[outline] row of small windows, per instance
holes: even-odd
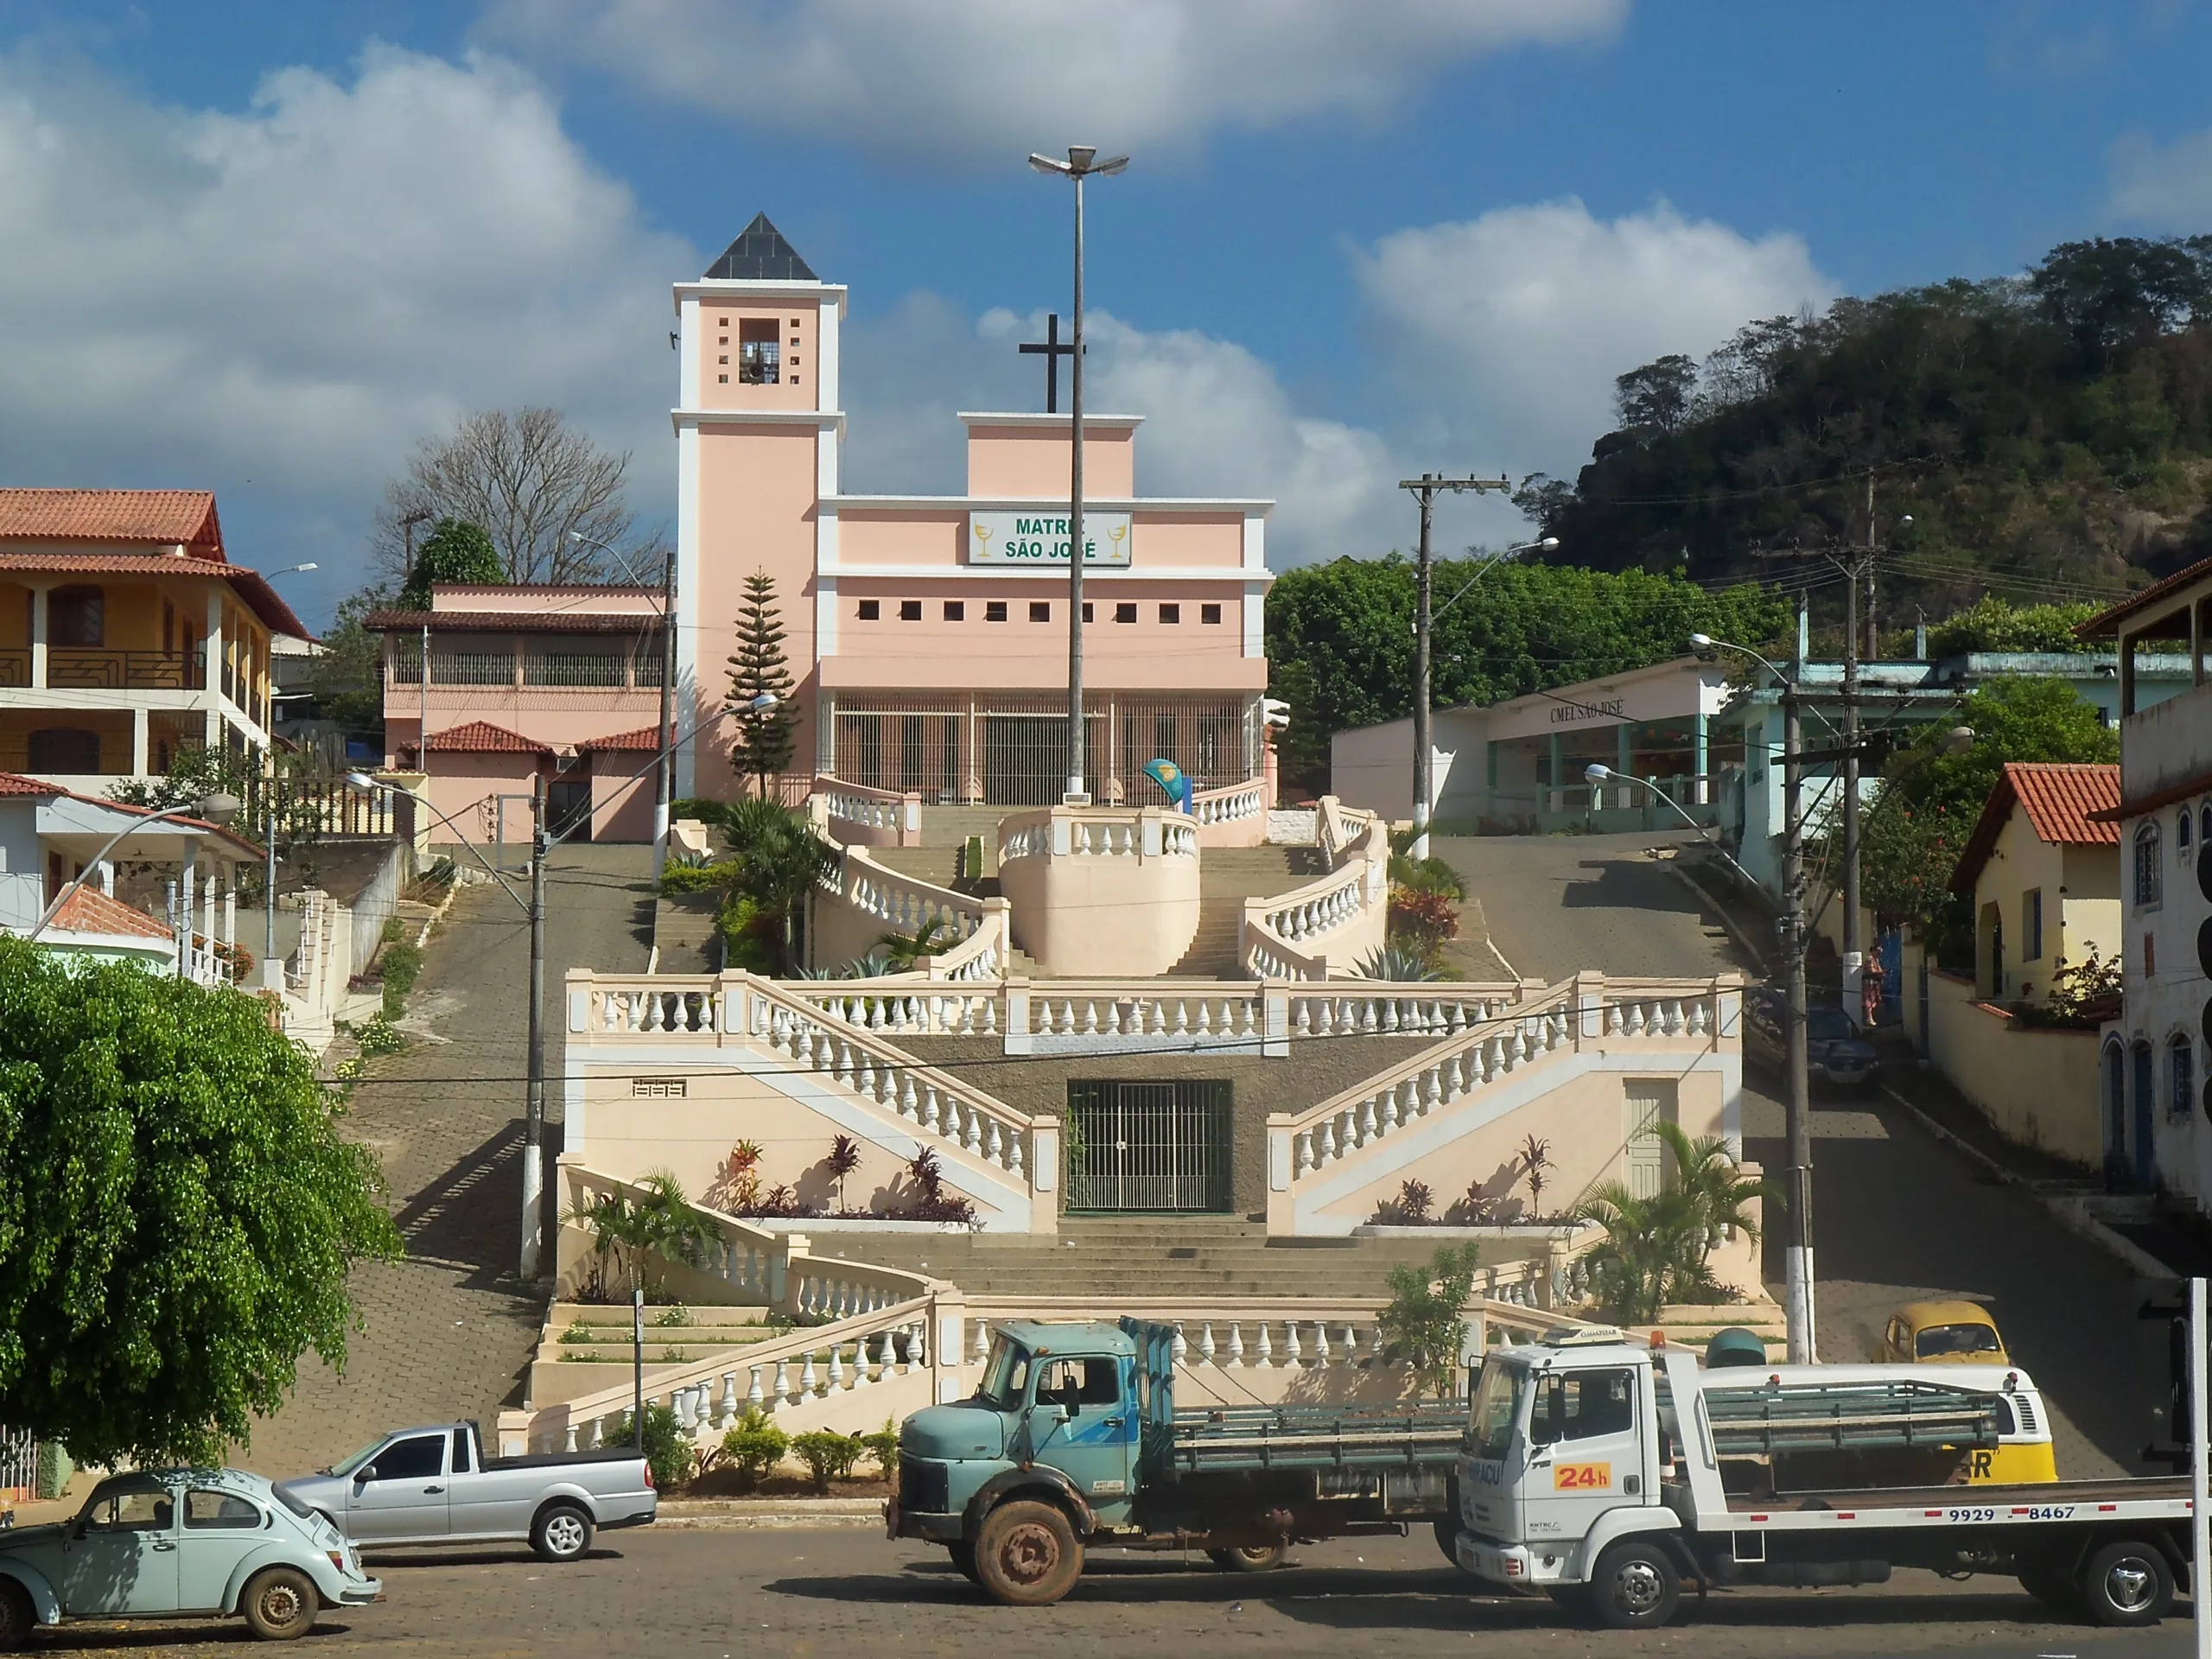
[[[2143,822],[2136,830],[2133,844],[2132,895],[2136,907],[2155,906],[2163,901],[2162,821],[2154,818]],[[2186,865],[2192,857],[2192,842],[2212,845],[2212,800],[2207,800],[2199,807],[2183,806],[2175,819],[2175,844],[2178,859]]]
[[[789,357],[784,357],[773,319],[740,319],[737,373],[740,385],[800,384],[797,372],[785,376],[783,370],[799,368],[800,319],[790,319]],[[727,369],[732,359],[726,351],[718,356],[718,364]],[[718,335],[718,346],[728,347],[731,339],[727,333]],[[731,374],[726,371],[718,375],[719,384],[729,384]],[[719,327],[728,329],[730,318],[719,318]]]
[[[871,621],[881,620],[883,601],[862,598],[855,602],[858,620]],[[924,618],[924,601],[918,599],[897,601],[899,620],[918,621]],[[1009,601],[1000,600],[984,601],[983,620],[1001,623],[1009,620]],[[1158,621],[1163,625],[1180,625],[1184,607],[1179,602],[1161,602],[1157,606]],[[1113,620],[1119,625],[1138,623],[1140,605],[1124,601],[1115,604]],[[1052,621],[1053,607],[1051,601],[1027,601],[1028,620],[1035,624]],[[942,601],[942,620],[951,623],[966,620],[967,601],[957,600]],[[1198,607],[1201,625],[1219,625],[1223,620],[1223,605],[1208,601]],[[1087,623],[1096,620],[1092,602],[1083,603],[1083,620]]]

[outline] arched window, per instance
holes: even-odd
[[[2194,1049],[2192,1039],[2185,1033],[2175,1035],[2169,1046],[2169,1112],[2175,1118],[2190,1116],[2194,1108],[2195,1084]]]
[[[2201,809],[2200,841],[2212,841],[2212,800],[2207,800]]]
[[[2133,840],[2133,903],[2139,907],[2155,906],[2161,900],[2162,884],[2160,832],[2157,820],[2147,820],[2139,826]]]
[[[2186,864],[2190,859],[2192,838],[2193,816],[2190,809],[2184,805],[2177,816],[2177,850],[2178,861]]]

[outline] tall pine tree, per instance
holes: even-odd
[[[789,769],[794,755],[797,715],[791,702],[794,687],[783,650],[784,634],[772,580],[762,569],[746,579],[746,602],[735,623],[738,652],[729,658],[730,702],[737,727],[729,757],[734,772],[758,779],[760,797],[767,798],[772,778]],[[774,707],[755,711],[750,705],[765,692],[775,696]]]

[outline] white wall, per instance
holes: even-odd
[[[44,907],[43,856],[36,829],[36,803],[33,798],[17,798],[0,803],[0,927],[26,930],[35,924]]]

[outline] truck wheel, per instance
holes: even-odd
[[[313,1625],[320,1606],[319,1595],[312,1580],[302,1571],[281,1566],[257,1574],[245,1587],[240,1599],[240,1609],[255,1636],[270,1640],[291,1640],[305,1635]]]
[[[531,1541],[533,1550],[545,1561],[565,1564],[582,1558],[588,1550],[594,1535],[594,1524],[588,1514],[575,1504],[563,1503],[551,1505],[540,1513],[532,1529]]]
[[[2113,1543],[2093,1553],[2079,1580],[2089,1617],[2097,1624],[2111,1626],[2140,1626],[2158,1624],[2171,1608],[2175,1592],[2171,1573],[2161,1552],[2152,1543],[2131,1541]]]
[[[951,1541],[947,1548],[952,1564],[959,1573],[969,1581],[980,1586],[981,1581],[978,1574],[974,1544],[965,1540]]]
[[[1071,1590],[1083,1572],[1083,1548],[1064,1512],[1047,1502],[1014,1499],[994,1508],[982,1524],[974,1554],[978,1582],[988,1595],[1003,1605],[1032,1606],[1055,1604]]]
[[[1600,1624],[1614,1629],[1640,1629],[1663,1626],[1672,1619],[1679,1604],[1680,1580],[1675,1567],[1662,1546],[1631,1539],[1611,1546],[1599,1557],[1590,1588],[1592,1612]]]
[[[1274,1571],[1281,1567],[1287,1560],[1289,1547],[1287,1540],[1268,1545],[1236,1548],[1208,1549],[1205,1553],[1215,1566],[1226,1572],[1249,1573]]]
[[[0,1652],[12,1652],[22,1647],[29,1640],[35,1623],[35,1612],[29,1595],[14,1579],[0,1577]]]

